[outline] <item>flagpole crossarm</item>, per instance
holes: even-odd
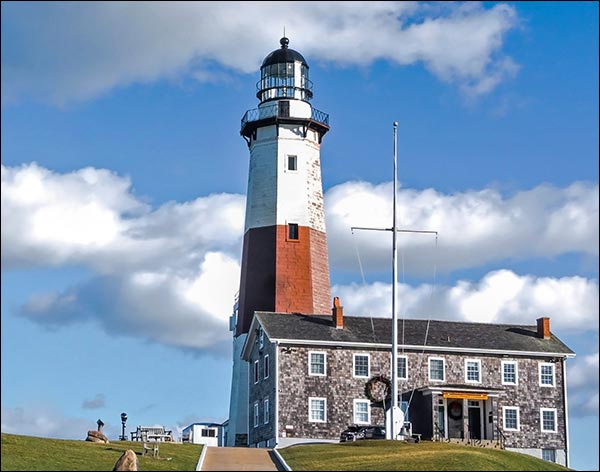
[[[435,234],[436,236],[438,235],[438,231],[428,230],[418,230],[404,229],[396,228],[396,232],[413,233]],[[351,227],[351,231],[358,230],[363,230],[384,231],[393,231],[393,228],[381,228],[361,227]]]
[[[391,231],[394,229],[390,228],[379,228],[361,227],[351,227],[351,231],[358,230],[364,230],[383,231]]]

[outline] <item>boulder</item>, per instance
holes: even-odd
[[[86,441],[105,443],[109,443],[109,441],[107,437],[102,433],[98,431],[90,430],[87,432],[87,436]]]
[[[138,459],[134,451],[129,449],[123,453],[114,466],[113,471],[138,471]]]

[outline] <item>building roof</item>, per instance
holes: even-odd
[[[398,346],[411,347],[455,351],[462,350],[508,351],[518,353],[574,356],[574,352],[552,333],[550,339],[543,339],[537,336],[537,325],[496,324],[434,320],[412,319],[398,320]],[[356,344],[370,344],[391,347],[391,318],[344,316],[344,326],[340,330],[333,325],[331,316],[261,312],[255,312],[255,318],[262,326],[270,340],[293,343],[345,345]]]
[[[203,426],[211,428],[216,427],[222,427],[223,425],[224,424],[209,422],[196,422],[189,425],[182,430],[186,430],[189,429],[195,426]]]

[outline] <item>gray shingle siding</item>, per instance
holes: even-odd
[[[275,436],[275,394],[276,376],[275,359],[276,353],[275,348],[275,344],[271,342],[265,337],[264,347],[261,351],[257,342],[252,347],[249,365],[249,380],[250,384],[249,393],[248,423],[249,435],[249,445],[255,445],[262,442],[272,440]],[[264,424],[264,399],[269,398],[269,420],[267,424]],[[254,425],[254,403],[258,401],[259,409],[259,420],[257,428]],[[269,357],[269,376],[266,380],[264,377],[264,359],[267,354]],[[254,384],[254,362],[259,360],[259,379],[258,383]]]
[[[352,377],[353,353],[369,353],[371,375],[379,373],[387,374],[389,367],[389,353],[363,350],[352,350],[316,347],[303,347],[293,346],[291,352],[281,354],[280,360],[279,397],[280,431],[285,431],[285,425],[294,425],[293,436],[327,439],[339,439],[340,432],[353,422],[353,399],[365,399],[364,390],[366,379]],[[310,397],[321,397],[327,399],[327,423],[312,423],[308,421],[308,402]],[[326,353],[326,377],[308,375],[308,355],[309,351],[322,351]],[[371,408],[371,424],[383,424],[384,420],[381,408]]]

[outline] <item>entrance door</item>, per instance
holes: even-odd
[[[469,431],[471,439],[482,439],[481,420],[481,409],[479,401],[469,401],[468,413]]]
[[[445,416],[445,411],[444,400],[440,399],[438,403],[437,429],[437,433],[440,437],[440,439],[446,439]]]

